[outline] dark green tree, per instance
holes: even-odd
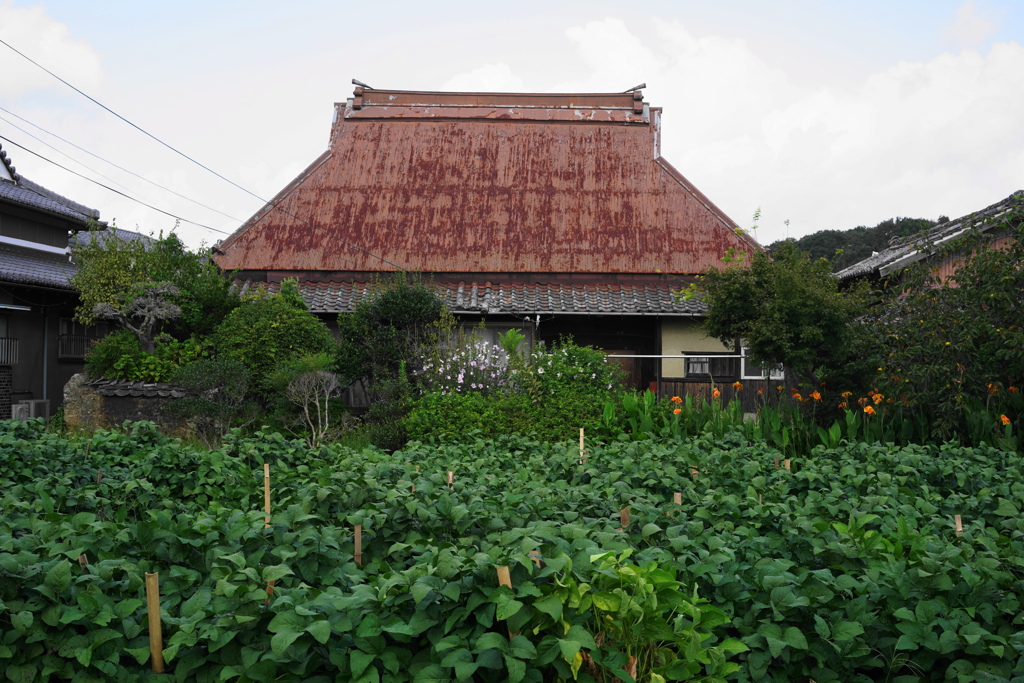
[[[231,289],[230,278],[211,261],[207,250],[189,251],[174,232],[164,236],[129,235],[113,230],[91,230],[88,239],[79,240],[73,247],[73,258],[79,269],[71,281],[81,296],[75,317],[89,325],[98,318],[114,319],[137,335],[145,351],[152,352],[155,338],[162,333],[170,333],[180,339],[195,335],[207,335],[240,302]]]
[[[399,273],[391,280],[380,284],[378,291],[358,304],[353,313],[339,315],[339,372],[348,380],[364,380],[371,385],[398,377],[400,371],[404,366],[407,378],[412,375],[414,363],[420,358],[422,348],[437,333],[439,324],[447,310],[444,304],[417,274]]]
[[[211,339],[219,357],[238,361],[244,365],[250,376],[250,386],[254,395],[264,404],[270,400],[273,386],[272,377],[278,365],[295,359],[320,353],[335,354],[335,341],[327,326],[290,295],[271,294],[262,289],[243,298],[241,305],[230,313],[216,329]]]
[[[813,259],[793,245],[785,243],[773,254],[759,251],[744,259],[749,262],[747,267],[742,263],[719,269],[711,269],[702,274],[694,289],[709,308],[705,322],[708,334],[729,345],[742,338],[754,361],[765,364],[782,364],[816,387],[831,370],[832,380],[857,357],[863,354],[867,337],[863,327],[854,323],[865,312],[867,299],[863,288],[840,292],[836,279],[831,276],[831,264],[826,259]]]
[[[963,437],[965,411],[973,405],[1016,400],[1024,383],[1024,267],[1024,194],[984,232],[978,230],[988,218],[968,219],[969,230],[961,237],[937,250],[932,258],[918,262],[887,288],[885,304],[876,310],[873,326],[888,344],[880,368],[886,394],[929,415],[934,434],[940,438]],[[933,266],[944,259],[956,259],[962,261],[950,281],[942,281]]]

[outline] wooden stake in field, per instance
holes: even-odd
[[[956,514],[954,517],[956,535],[960,536],[963,532],[962,519],[960,514]]]
[[[265,529],[271,527],[271,505],[270,482],[270,467],[269,463],[264,463],[264,499],[265,521]],[[264,605],[268,605],[273,592],[275,582],[271,580],[267,582],[266,592],[268,597],[265,600]]]
[[[780,459],[777,455],[775,458],[774,456],[774,465],[775,469],[779,469],[780,467]]]
[[[537,568],[543,568],[542,556],[539,549],[536,549],[527,553],[528,557],[532,560]]]
[[[783,466],[787,471],[791,471],[791,461],[788,457],[783,462]]]
[[[162,673],[164,669],[164,662],[162,652],[162,630],[160,609],[159,586],[158,573],[146,573],[145,578],[150,646],[152,666],[152,670],[157,673]]]
[[[354,527],[354,559],[357,566],[362,566],[362,525],[357,523]]]
[[[677,492],[673,493],[673,503],[676,505],[681,505],[682,503],[682,493],[680,492]]]
[[[271,520],[271,504],[270,481],[270,465],[266,462],[264,465],[264,499],[265,521],[265,528],[269,528]]]
[[[620,521],[621,529],[624,530],[628,528],[631,523],[630,513],[630,509],[628,506],[620,509]]]
[[[584,428],[582,427],[580,428],[579,449],[579,464],[585,464],[587,461],[585,447],[585,443]]]
[[[454,479],[454,473],[453,471],[449,471],[447,472],[448,478],[448,485],[450,489],[453,489]]]
[[[509,567],[507,566],[500,566],[496,568],[498,582],[500,586],[506,586],[512,589],[512,583],[511,583]]]
[[[691,468],[691,477],[695,480],[698,476],[698,469],[696,465],[692,463]]]

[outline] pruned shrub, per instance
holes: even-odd
[[[330,331],[322,321],[286,296],[274,295],[262,290],[245,298],[242,305],[232,311],[217,328],[212,337],[212,342],[221,357],[241,362],[250,374],[250,391],[261,402],[269,402],[273,390],[272,374],[280,363],[315,354],[334,351],[335,343]]]

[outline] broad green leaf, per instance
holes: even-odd
[[[331,634],[331,628],[330,624],[326,619],[313,622],[306,627],[306,631],[310,633],[319,643],[324,644],[327,642]]]
[[[291,645],[294,641],[302,635],[302,631],[288,630],[283,630],[275,634],[271,639],[271,648],[277,658],[280,659],[282,655]]]
[[[840,642],[851,640],[866,632],[863,627],[859,622],[842,621],[836,624],[833,630],[833,636],[835,641]]]
[[[265,582],[276,581],[284,577],[284,576],[294,574],[291,568],[283,564],[269,566],[264,568],[262,574],[262,580]]]
[[[542,599],[533,603],[534,608],[550,616],[553,620],[557,621],[561,618],[563,609],[562,601],[555,595],[550,595]]]
[[[47,573],[45,579],[45,585],[52,591],[55,596],[60,596],[71,583],[71,564],[67,561],[62,559],[57,561],[53,567]]]

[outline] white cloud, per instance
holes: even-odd
[[[980,47],[996,32],[998,25],[996,21],[984,12],[980,11],[973,0],[966,0],[958,9],[955,17],[944,29],[943,33],[946,40],[958,47]]]
[[[744,41],[717,36],[696,36],[679,22],[655,22],[655,32],[642,43],[620,21],[606,20],[571,29],[566,33],[592,71],[592,85],[645,77],[650,87],[646,99],[664,108],[663,154],[740,224],[747,225],[757,206],[764,210],[759,238],[763,243],[824,229],[845,229],[899,215],[935,217],[941,213],[956,217],[1001,199],[1022,184],[1024,90],[1012,86],[1024,69],[1024,47],[1016,43],[995,44],[986,55],[970,50],[916,62],[900,62],[849,85],[796,86],[783,71],[756,55]]]
[[[70,38],[68,27],[47,17],[44,7],[16,8],[9,1],[0,3],[0,38],[21,52],[83,90],[100,82],[102,71],[99,57],[88,43]],[[4,95],[12,96],[43,88],[64,88],[58,81],[5,46],[0,46],[0,73],[3,73]]]
[[[506,63],[500,62],[493,64],[485,64],[466,73],[457,74],[444,83],[440,90],[472,92],[521,92],[525,89],[522,79],[512,73],[511,69]]]

